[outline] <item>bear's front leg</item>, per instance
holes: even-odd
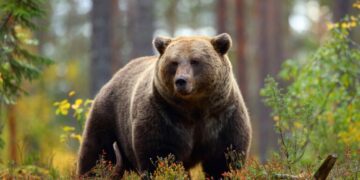
[[[207,158],[207,159],[202,162],[203,169],[206,176],[207,177],[212,178],[216,180],[222,178],[222,175],[223,173],[228,171],[229,170],[225,156],[225,154],[223,153],[218,153],[218,154]]]
[[[150,151],[146,150],[138,149],[136,153],[139,167],[139,173],[143,176],[150,177],[151,173],[152,175],[156,169],[158,164],[157,162],[159,157],[163,158],[167,158],[171,154],[175,156],[175,162],[179,161],[178,160],[178,153],[174,150],[171,148],[158,144],[159,145],[158,147],[152,146],[145,146],[150,149],[148,150]]]
[[[142,174],[150,174],[154,172],[156,168],[156,164],[154,163],[158,160],[158,156],[163,158],[167,157],[171,154],[175,156],[175,162],[183,161],[186,158],[190,156],[191,148],[191,143],[190,136],[186,132],[179,133],[179,130],[172,126],[168,124],[164,123],[157,124],[156,121],[148,121],[152,123],[147,122],[137,123],[134,129],[133,147],[137,161],[138,167],[138,171]]]

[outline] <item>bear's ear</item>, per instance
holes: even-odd
[[[223,34],[218,35],[211,39],[211,43],[214,47],[217,52],[222,55],[226,54],[230,48],[232,44],[231,38],[229,34],[225,33],[221,33]]]
[[[154,46],[160,54],[161,55],[163,54],[166,48],[170,43],[171,42],[171,38],[159,36],[157,37],[155,37],[154,41],[153,39],[153,44]]]

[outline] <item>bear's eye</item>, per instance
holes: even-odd
[[[170,62],[171,66],[177,66],[178,64],[178,62],[174,61],[172,61]]]
[[[199,64],[199,61],[194,59],[192,59],[191,61],[190,59],[190,64],[195,66]]]

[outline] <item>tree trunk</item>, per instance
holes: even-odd
[[[16,164],[17,162],[17,135],[16,117],[16,109],[15,105],[8,105],[7,108],[7,115],[9,131],[9,154],[10,160]]]
[[[268,1],[257,0],[256,2],[257,26],[258,31],[257,50],[257,67],[259,74],[259,88],[264,88],[264,80],[268,75],[275,76],[278,74],[281,64],[285,58],[284,57],[284,49],[283,44],[284,28],[288,20],[283,15],[283,8],[281,0],[266,0]],[[270,116],[270,109],[263,104],[262,97],[258,96],[257,99],[258,116],[259,132],[259,151],[261,160],[265,161],[267,152],[272,149],[276,148],[276,134],[274,130],[274,124],[272,119]]]
[[[112,28],[113,29],[112,34],[111,51],[111,57],[112,71],[111,69],[112,74],[116,73],[119,69],[125,65],[123,61],[122,60],[123,58],[122,53],[123,55],[122,47],[123,49],[122,42],[125,40],[121,37],[123,33],[123,28],[122,26],[123,20],[121,17],[121,13],[118,7],[118,0],[113,0],[112,2],[112,6],[113,14],[112,12],[113,17]]]
[[[246,102],[248,97],[247,94],[247,87],[248,89],[247,82],[247,76],[245,56],[245,46],[246,42],[245,35],[246,31],[245,26],[245,1],[243,0],[236,0],[236,14],[235,21],[236,19],[235,25],[236,23],[236,46],[237,66],[237,79],[243,96]]]
[[[133,0],[133,12],[130,12],[130,16],[129,19],[131,24],[129,24],[129,31],[131,39],[129,40],[132,42],[131,49],[130,57],[131,59],[143,56],[153,55],[152,41],[154,32],[154,25],[153,4],[154,4],[153,0]]]
[[[334,0],[333,5],[333,20],[336,22],[340,21],[341,19],[345,17],[345,15],[349,13],[351,9],[352,1],[353,0]]]
[[[178,22],[177,21],[177,6],[179,1],[175,0],[170,0],[170,5],[167,7],[166,12],[166,19],[168,26],[169,29],[169,33],[171,37],[175,36],[176,26]]]
[[[113,69],[112,70],[112,65],[114,61],[114,51],[117,51],[114,48],[113,26],[114,22],[114,15],[118,8],[117,4],[117,0],[109,0],[105,1],[101,0],[92,0],[93,5],[91,15],[92,28],[91,49],[91,59],[90,68],[91,88],[90,92],[93,97],[99,90],[111,77]]]
[[[217,0],[216,3],[216,9],[217,23],[217,32],[218,34],[226,32],[226,16],[227,4],[227,0]]]

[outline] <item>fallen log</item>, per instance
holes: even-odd
[[[324,162],[322,164],[314,175],[314,179],[319,180],[325,180],[329,174],[335,163],[337,159],[337,156],[334,154],[330,155],[328,155],[328,156]]]
[[[337,156],[334,154],[330,155],[328,155],[328,156],[321,165],[312,177],[316,180],[325,180],[328,176],[334,165],[337,159]],[[304,175],[300,174],[301,175],[280,174],[276,174],[272,177],[275,179],[289,179],[294,180],[301,179],[305,179]]]

